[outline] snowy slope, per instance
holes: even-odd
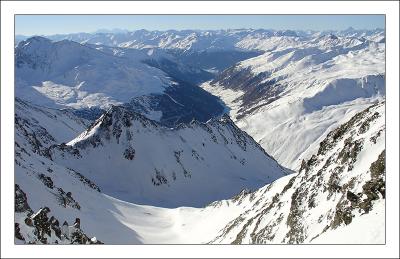
[[[26,195],[26,203],[37,214],[41,208],[48,207],[51,215],[61,222],[66,220],[71,227],[76,218],[80,219],[80,227],[85,234],[107,244],[169,243],[257,243],[300,243],[304,242],[329,243],[384,243],[384,235],[383,220],[384,216],[384,148],[385,136],[384,103],[379,103],[359,114],[328,135],[313,158],[305,162],[299,173],[288,175],[254,192],[243,191],[231,199],[217,201],[203,208],[182,207],[171,209],[128,203],[103,194],[94,183],[77,172],[60,165],[46,157],[28,151],[17,158],[16,177],[17,190],[22,190]],[[38,242],[31,234],[33,230],[25,225],[26,212],[16,212],[16,221],[19,225],[19,232],[27,241]],[[60,201],[67,192],[72,193],[64,206]],[[53,235],[47,241],[57,240]]]
[[[339,239],[341,243],[360,244],[381,244],[385,243],[385,200],[381,200],[374,202],[374,209],[367,214],[362,215],[353,219],[352,223],[350,225],[338,227],[337,229],[325,233],[319,237],[313,240],[312,243],[321,244],[328,244],[337,243]],[[355,233],[361,233],[356,235]]]
[[[204,122],[216,115],[220,115],[223,109],[218,99],[197,86],[197,83],[212,79],[212,74],[203,70],[183,64],[173,56],[160,49],[146,49],[140,50],[89,44],[81,44],[66,40],[54,42],[42,37],[33,37],[19,43],[15,50],[16,72],[16,96],[37,104],[52,107],[65,107],[77,110],[76,114],[81,115],[86,118],[98,118],[99,111],[107,109],[112,104],[125,104],[132,109],[159,121],[168,126],[173,126],[182,122],[190,122],[193,118]],[[180,100],[181,105],[176,104],[171,98]]]
[[[118,47],[126,49],[160,49],[165,50],[176,57],[186,65],[191,65],[214,72],[219,72],[229,67],[242,60],[260,55],[264,51],[268,51],[286,48],[300,47],[309,42],[320,37],[328,36],[333,34],[341,37],[354,38],[354,41],[361,40],[370,40],[376,42],[385,42],[384,30],[380,29],[372,30],[355,30],[351,28],[341,31],[304,31],[257,29],[201,30],[181,30],[155,31],[139,30],[130,32],[128,31],[121,31],[115,32],[109,31],[90,33],[82,33],[47,35],[46,37],[54,41],[70,40],[83,44],[105,45],[112,47]],[[16,35],[16,43],[28,37],[21,35]]]
[[[121,107],[114,107],[101,117],[83,133],[65,145],[56,146],[50,152],[52,159],[59,164],[80,172],[98,184],[107,195],[130,202],[168,207],[185,206],[202,206],[217,199],[228,198],[245,188],[256,189],[284,175],[286,171],[258,145],[253,139],[236,127],[228,117],[203,123],[195,121],[189,124],[182,124],[175,128],[167,128],[138,114]]]
[[[333,35],[323,35],[298,44],[294,47],[284,43],[260,56],[243,61],[219,74],[213,81],[202,84],[202,88],[220,97],[230,109],[230,114],[239,127],[249,134],[283,165],[293,169],[299,169],[301,160],[314,152],[317,145],[331,130],[347,120],[373,102],[385,96],[384,62],[385,44],[367,40],[350,37],[340,37]]]
[[[195,66],[213,72],[220,72],[240,61],[260,55],[264,51],[278,50],[279,49],[300,47],[315,39],[333,34],[341,37],[352,38],[356,41],[371,40],[377,42],[384,42],[384,30],[380,29],[372,30],[355,30],[351,28],[341,31],[302,31],[259,29],[200,30],[183,30],[153,31],[141,30],[129,32],[128,31],[115,33],[110,32],[98,33],[80,33],[61,35],[48,35],[47,37],[55,41],[65,40],[66,39],[85,44],[87,43],[92,44],[133,49],[160,49],[167,50],[185,64]]]
[[[73,197],[67,194],[74,190],[80,190],[99,191],[98,187],[93,183],[79,174],[56,165],[50,159],[48,148],[56,143],[67,142],[88,126],[89,122],[74,115],[71,111],[46,108],[34,105],[20,99],[16,97],[15,102],[15,210],[15,229],[16,243],[58,243],[62,244],[75,243],[97,243],[73,224],[76,216],[73,212],[80,209],[79,203]],[[67,221],[65,228],[69,230],[69,233],[61,230],[63,221]]]
[[[58,35],[50,37],[53,42],[41,37],[25,38],[16,46],[15,152],[15,243],[147,244],[218,243],[345,243],[380,244],[385,242],[385,74],[384,65],[385,45],[384,30],[361,31],[350,28],[344,31],[315,32],[259,30],[183,31],[151,32],[143,30],[134,32]],[[233,121],[226,115],[219,118],[223,107],[209,92],[222,98]],[[211,75],[200,68],[207,68],[216,77],[199,88],[195,85]],[[218,74],[227,65],[242,61]],[[295,170],[296,174],[284,168],[280,164]],[[91,122],[81,118],[98,119]]]
[[[154,31],[138,30],[138,31],[119,33],[81,33],[62,35],[49,35],[45,37],[55,41],[69,40],[83,44],[114,47],[119,47],[125,49],[139,49],[152,51],[155,50],[165,50],[172,54],[185,64],[209,70],[213,72],[222,70],[242,60],[258,55],[259,51],[251,51],[236,47],[235,43],[241,39],[244,35],[252,32],[252,30],[228,30],[208,31],[188,30],[178,31],[174,30],[164,31]],[[15,40],[24,39],[20,34]]]
[[[33,132],[40,138],[40,132],[44,132],[43,136],[48,135],[48,139],[52,139],[49,141],[43,139],[42,144],[47,144],[46,147],[52,144],[67,142],[74,138],[89,126],[90,122],[76,116],[68,110],[61,110],[42,107],[25,101],[19,98],[15,98],[15,118],[16,126],[20,126],[27,129],[28,125],[32,129],[27,132]]]
[[[42,37],[33,37],[19,43],[15,50],[17,84],[16,89],[17,96],[41,104],[39,99],[35,98],[40,92],[42,99],[46,99],[55,106],[66,106],[76,108],[96,106],[103,108],[113,104],[128,102],[131,98],[149,93],[162,93],[172,82],[162,71],[148,66],[140,62],[141,53],[137,53],[138,58],[123,58],[100,51],[89,46],[85,46],[75,42],[65,40],[65,41],[54,42]]]
[[[239,200],[241,204],[245,204],[243,212],[228,224],[216,237],[212,242],[219,243],[306,243],[310,242],[319,243],[354,243],[381,244],[385,242],[384,225],[385,173],[385,122],[384,103],[380,102],[357,114],[344,124],[332,131],[328,135],[320,144],[318,151],[307,161],[303,161],[300,171],[296,174],[282,178],[256,192],[242,195]]]
[[[90,178],[85,177],[85,171],[80,171],[69,168],[56,161],[49,150],[55,148],[55,143],[66,142],[74,132],[83,128],[86,122],[76,117],[69,111],[59,111],[30,104],[17,98],[15,114],[16,118],[15,161],[16,204],[16,242],[51,243],[92,242],[96,241],[76,241],[71,235],[71,231],[77,231],[73,224],[79,217],[80,223],[81,237],[95,237],[102,242],[110,244],[170,243],[204,242],[212,237],[218,222],[210,223],[207,227],[193,226],[193,222],[204,222],[197,217],[210,214],[210,209],[183,208],[167,209],[133,204],[116,199],[103,193],[108,187],[103,188]],[[189,125],[183,125],[178,129],[164,128],[138,114],[133,114],[122,108],[113,108],[98,121],[99,126],[112,117],[115,127],[122,126],[121,122],[130,123],[134,142],[133,147],[137,148],[134,159],[139,160],[142,152],[151,151],[148,155],[155,159],[141,162],[157,165],[157,154],[166,150],[156,150],[147,140],[145,145],[138,147],[140,140],[147,132],[154,140],[163,141],[159,138],[165,138],[165,145],[172,149],[178,139],[182,149],[175,153],[165,155],[172,155],[158,164],[172,163],[168,168],[176,168],[176,182],[167,175],[171,188],[180,189],[187,183],[195,192],[175,193],[177,203],[186,199],[186,203],[203,202],[237,192],[243,187],[257,187],[282,175],[286,172],[272,159],[249,137],[232,124],[227,116],[218,121],[210,121],[208,125],[195,122]],[[100,136],[106,131],[100,132],[93,123],[92,128],[82,133],[78,141],[74,146],[81,144],[91,134]],[[155,192],[163,192],[163,186],[152,184],[150,178],[143,178],[144,186]],[[56,236],[65,220],[68,226],[69,238]],[[205,184],[210,185],[214,180],[220,190],[206,186],[195,186],[204,182],[203,176],[208,178]],[[127,160],[121,150],[119,154],[107,153],[118,161]],[[226,223],[231,217],[223,212],[214,214]],[[198,234],[190,238],[180,236],[188,230]],[[105,145],[116,144],[115,136],[111,134],[111,142],[102,139]],[[231,172],[221,170],[222,166],[232,169],[237,168],[242,169]],[[115,182],[119,178],[111,175],[108,182]],[[120,145],[128,144],[121,136]],[[209,149],[213,157],[206,153],[202,148]],[[34,222],[35,226],[27,225],[26,220]],[[202,162],[207,171],[200,172]],[[130,189],[134,189],[135,183],[131,183]],[[39,234],[48,230],[50,234]],[[132,121],[125,121],[128,115]],[[214,171],[210,166],[218,166]],[[140,134],[132,129],[140,130]],[[162,178],[154,178],[163,182]],[[193,139],[193,133],[198,134]],[[230,188],[220,188],[225,185]],[[43,216],[43,211],[49,211]],[[101,154],[96,161],[100,161]],[[128,174],[126,180],[130,179]]]
[[[107,54],[112,55],[134,61],[141,62],[148,65],[159,69],[167,74],[171,77],[179,79],[185,81],[195,83],[203,82],[213,78],[212,74],[204,70],[191,66],[187,64],[183,64],[178,58],[170,53],[166,50],[159,48],[148,48],[138,49],[118,47],[112,47],[105,45],[97,45],[86,43],[82,45],[93,48]]]
[[[213,31],[185,30],[179,31],[175,30],[161,31],[156,31],[138,30],[136,31],[116,34],[112,33],[96,33],[92,34],[88,33],[84,33],[61,35],[52,35],[46,36],[54,40],[60,40],[67,39],[82,43],[87,43],[121,47],[141,49],[141,48],[158,47],[164,49],[176,49],[186,51],[229,49],[233,49],[235,48],[234,44],[243,37],[244,34],[250,33],[254,30],[217,30]]]

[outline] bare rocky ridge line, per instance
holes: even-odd
[[[376,156],[366,171],[359,172],[351,177],[347,175],[358,169],[354,166],[358,161],[360,152],[364,152],[365,146],[375,144],[377,138],[382,138],[380,129],[369,132],[370,128],[382,114],[383,102],[376,104],[357,114],[349,121],[328,134],[327,138],[321,143],[319,151],[307,161],[303,161],[300,171],[288,180],[281,191],[268,192],[279,180],[257,191],[248,193],[244,192],[231,200],[232,204],[239,204],[246,201],[250,202],[248,209],[229,223],[211,243],[217,243],[229,241],[233,244],[244,243],[262,244],[267,243],[290,243],[295,244],[315,241],[321,235],[342,226],[351,224],[354,217],[360,217],[371,212],[376,201],[385,200],[385,150]],[[319,218],[310,214],[313,210],[317,210],[324,202],[333,204],[329,211],[323,211]],[[317,219],[314,226],[309,225],[307,219],[311,217]],[[260,200],[254,201],[254,197],[261,197]],[[283,232],[279,229],[287,228]],[[380,108],[380,113],[376,110]],[[341,148],[341,143],[345,143]]]

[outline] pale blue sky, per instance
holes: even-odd
[[[174,29],[178,30],[187,29],[226,29],[249,28],[258,29],[260,28],[282,30],[282,29],[319,30],[338,30],[345,29],[351,26],[356,29],[367,29],[384,28],[384,15],[15,15],[15,33],[28,36],[33,35],[44,35],[59,34],[79,32],[93,32],[99,29],[112,29],[117,28],[131,30],[145,29],[150,30],[163,30]]]

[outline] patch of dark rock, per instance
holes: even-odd
[[[33,211],[32,210],[28,204],[27,199],[27,195],[23,191],[18,184],[15,184],[15,212],[24,212],[33,213]]]
[[[153,185],[158,186],[162,185],[163,184],[167,184],[168,182],[167,178],[164,175],[164,174],[157,169],[155,169],[156,174],[155,177],[152,177],[151,180],[153,184]]]
[[[57,193],[58,191],[57,197],[59,202],[63,207],[67,207],[67,206],[80,210],[80,206],[78,202],[72,197],[72,193],[71,192],[67,192],[67,193],[61,188],[57,188]]]
[[[20,240],[25,241],[25,239],[22,235],[20,231],[21,231],[19,225],[19,223],[15,223],[15,231],[14,229],[15,233],[15,237]]]
[[[349,138],[345,140],[343,149],[339,152],[337,159],[337,163],[338,162],[343,165],[346,164],[348,165],[348,169],[350,172],[353,168],[354,163],[357,161],[357,156],[361,150],[363,145],[363,139],[361,139],[354,141],[350,138]]]
[[[70,173],[71,173],[81,181],[84,185],[88,186],[93,189],[99,192],[101,192],[100,188],[93,182],[84,176],[80,173],[70,168],[67,168]]]
[[[52,177],[47,176],[42,173],[38,175],[38,177],[45,186],[51,189],[55,188],[54,187],[54,184],[51,178]]]
[[[291,244],[303,243],[305,238],[304,235],[304,229],[302,217],[304,211],[301,207],[302,203],[305,198],[305,192],[301,191],[301,187],[295,190],[291,197],[291,204],[290,211],[287,218],[286,224],[290,229],[286,235],[286,238],[288,238],[287,242]]]
[[[135,149],[131,147],[127,147],[129,148],[125,149],[124,153],[124,157],[129,160],[133,160],[135,156]]]
[[[296,179],[296,177],[292,177],[289,181],[287,185],[285,185],[281,193],[282,194],[283,194],[292,187],[294,182]]]
[[[368,117],[361,125],[359,129],[359,134],[362,134],[366,132],[369,128],[370,127],[370,123],[374,121],[375,120],[380,117],[379,113],[377,112],[375,112],[372,116]]]

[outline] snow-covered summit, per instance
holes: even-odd
[[[30,151],[30,140],[34,134],[21,134],[27,128],[15,128],[20,137],[16,139],[16,224],[16,242],[53,243],[72,243],[76,237],[74,233],[79,225],[81,240],[90,243],[99,240],[107,244],[181,243],[256,243],[354,243],[371,244],[384,243],[385,161],[385,114],[384,103],[377,103],[358,114],[328,134],[312,157],[304,162],[298,173],[285,176],[253,192],[248,190],[238,191],[229,199],[216,201],[202,208],[185,207],[173,208],[163,208],[126,202],[106,194],[110,186],[105,185],[106,191],[96,185],[92,178],[85,177],[84,172],[62,164],[58,158],[44,156]],[[196,190],[198,195],[217,195],[198,181],[197,171],[193,170],[191,177],[185,178],[176,171],[176,180],[161,177],[166,171],[159,170],[159,178],[153,178],[156,185],[144,185],[144,189],[133,185],[132,190],[137,190],[145,195],[150,191],[162,191],[162,187],[176,189],[177,182],[184,178],[192,191]],[[207,176],[207,185],[218,184],[220,190],[231,185],[232,172],[218,170]],[[81,148],[76,154],[91,163],[85,150],[104,148],[117,140],[110,124],[110,142],[103,141],[103,146]],[[125,109],[114,108],[110,110],[109,117],[117,124],[124,123]],[[183,152],[174,153],[185,169],[189,169],[191,153],[186,154],[187,149],[182,145]],[[105,168],[111,177],[107,180],[111,185],[120,179],[119,168]],[[147,157],[147,163],[155,163],[156,159],[166,161],[154,147]],[[145,118],[132,114],[134,118],[131,129],[137,129]],[[139,147],[141,134],[136,131],[132,137],[134,148]],[[137,149],[122,159],[139,159],[141,151]],[[41,122],[40,113],[31,113],[31,118],[25,125],[29,125],[36,120]],[[98,156],[96,163],[104,165],[113,161],[104,156]],[[210,158],[198,149],[199,159],[209,163]],[[191,127],[180,129],[190,132],[199,127],[200,123],[192,123]],[[62,144],[64,159],[69,159],[68,146]],[[117,149],[113,149],[113,153],[107,153],[113,158],[121,155]],[[229,147],[233,152],[234,140],[227,138]],[[223,160],[223,151],[211,154]],[[244,169],[239,175],[244,178],[250,174]],[[228,160],[224,160],[224,169],[230,169]],[[65,119],[61,113],[52,119]],[[184,196],[183,191],[177,193],[178,200]],[[119,144],[126,143],[122,133]],[[212,150],[210,142],[204,142],[207,148]],[[179,134],[189,143],[188,135]],[[222,121],[232,124],[225,115]],[[53,123],[46,123],[43,127],[50,128]],[[225,175],[225,181],[220,182],[220,175]],[[140,174],[141,170],[125,171]],[[196,134],[197,138],[203,139],[204,135]],[[153,143],[147,140],[146,144],[150,147]],[[35,232],[35,224],[39,230],[44,232]],[[100,171],[92,171],[92,177]],[[152,135],[156,142],[161,139]],[[70,161],[79,163],[78,158]],[[197,181],[192,186],[190,180]],[[221,140],[216,133],[217,141]]]
[[[230,197],[244,188],[256,189],[284,175],[288,172],[283,168],[258,145],[252,138],[235,126],[233,122],[226,117],[205,123],[195,121],[172,128],[168,128],[139,114],[130,111],[123,107],[113,106],[84,132],[66,145],[60,145],[53,148],[50,153],[53,160],[62,165],[80,172],[90,179],[95,181],[105,193],[117,198],[135,203],[156,205],[164,207],[185,206],[201,206],[218,199]]]
[[[201,69],[183,64],[177,58],[161,49],[130,49],[85,43],[81,44],[70,40],[52,41],[42,37],[33,37],[21,42],[15,49],[16,71],[16,95],[35,104],[59,108],[70,108],[79,110],[106,109],[111,105],[117,105],[126,104],[134,110],[142,112],[150,118],[158,120],[170,126],[180,122],[186,122],[192,118],[204,121],[221,112],[223,108],[218,99],[197,86],[198,82],[212,78],[212,74]]]
[[[384,30],[380,29],[372,30],[357,30],[350,28],[346,30],[332,31],[323,31],[319,32],[315,31],[259,29],[238,29],[216,30],[174,30],[160,31],[138,30],[130,32],[114,33],[110,32],[98,33],[78,33],[58,35],[51,35],[45,36],[56,41],[67,39],[82,43],[98,44],[119,47],[135,48],[137,49],[155,47],[165,49],[178,50],[187,52],[190,51],[211,51],[241,49],[246,50],[245,46],[249,46],[251,40],[253,43],[264,41],[273,40],[278,38],[282,40],[291,39],[303,41],[310,40],[310,38],[332,34],[342,37],[363,37],[377,41],[381,40],[384,35]]]
[[[24,98],[39,104],[47,103],[43,99],[57,107],[61,106],[79,108],[95,106],[103,108],[111,104],[118,104],[126,102],[135,97],[150,93],[163,93],[164,89],[173,84],[164,72],[142,63],[141,56],[129,59],[110,54],[92,47],[67,40],[52,42],[41,37],[34,37],[21,42],[15,49],[16,69],[16,78],[17,96]],[[34,98],[40,94],[41,98]]]
[[[371,40],[361,40],[356,38],[326,34],[312,38],[307,41],[297,42],[295,46],[288,45],[284,42],[276,42],[278,47],[263,54],[240,62],[216,76],[215,80],[201,85],[204,89],[220,97],[230,109],[230,114],[239,127],[251,135],[272,155],[282,164],[292,169],[298,168],[302,159],[314,152],[316,146],[331,129],[348,119],[356,112],[360,111],[375,100],[385,96],[385,44],[375,42]]]

